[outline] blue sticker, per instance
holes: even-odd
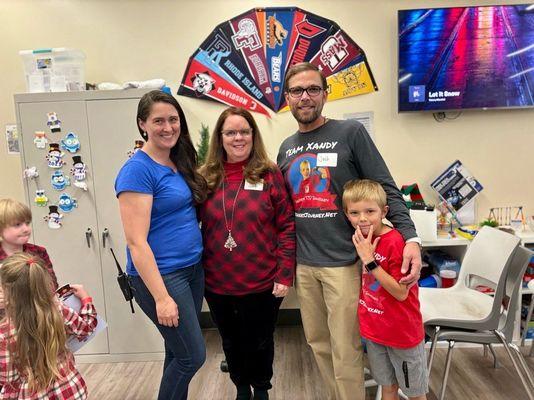
[[[77,200],[66,193],[62,193],[60,196],[58,206],[62,211],[67,213],[72,212],[73,208],[77,208]]]
[[[54,189],[59,191],[64,190],[66,186],[70,186],[70,178],[63,175],[63,171],[59,170],[57,170],[52,174],[51,179],[51,184]]]
[[[80,143],[78,138],[76,134],[72,132],[69,132],[65,137],[64,139],[61,139],[61,148],[71,153],[75,153],[79,150],[80,146]]]

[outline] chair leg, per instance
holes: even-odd
[[[446,360],[445,369],[440,393],[439,400],[443,400],[445,395],[446,387],[452,358],[452,354],[454,347],[455,343],[456,342],[451,340],[449,343]]]
[[[433,335],[429,354],[428,363],[427,370],[428,368],[428,377],[430,377],[431,370],[433,361],[435,354],[438,339],[440,331],[440,327],[436,325],[435,330],[434,335]]]
[[[534,400],[534,395],[523,373],[511,351],[508,343],[502,332],[498,331],[493,331],[493,332],[503,345],[508,355],[511,360],[516,371],[528,395],[530,400]]]
[[[512,343],[508,343],[509,347],[514,351],[519,361],[524,373],[530,384],[531,389],[534,390],[534,379],[530,371],[530,369],[525,360],[522,354],[520,349],[516,344]]]
[[[522,333],[521,342],[521,346],[524,346],[526,337],[528,324],[532,317],[533,312],[534,308],[534,294],[531,295],[531,300],[527,314],[525,327]],[[530,356],[531,354],[532,356],[532,351],[531,352]],[[534,340],[533,338],[533,342],[534,344]],[[531,349],[532,350],[532,346]]]
[[[375,400],[381,400],[382,396],[382,388],[379,384],[378,386],[377,391],[375,398]]]
[[[483,357],[485,357],[486,358],[488,354],[488,345],[484,344],[483,345]]]
[[[499,366],[498,359],[494,349],[492,345],[493,344],[489,344],[488,346],[493,356],[494,360],[494,369],[498,368]]]

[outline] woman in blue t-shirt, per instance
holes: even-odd
[[[120,170],[115,182],[115,189],[118,200],[127,243],[127,271],[131,278],[135,299],[143,311],[154,323],[164,338],[165,354],[164,369],[159,392],[158,400],[187,400],[188,385],[192,377],[205,361],[205,346],[198,319],[201,310],[204,287],[204,273],[200,263],[203,249],[195,206],[203,202],[206,196],[206,182],[196,171],[197,154],[191,140],[183,111],[174,97],[158,90],[154,90],[144,95],[139,102],[137,114],[138,128],[146,144],[129,159]]]

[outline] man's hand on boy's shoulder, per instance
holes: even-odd
[[[403,255],[403,261],[401,271],[404,274],[409,273],[405,276],[398,282],[400,283],[408,285],[408,288],[412,286],[418,282],[420,276],[420,272],[422,267],[421,252],[419,244],[416,242],[409,242],[405,244]]]

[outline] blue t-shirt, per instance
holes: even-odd
[[[179,172],[175,173],[171,168],[160,164],[151,159],[144,151],[138,151],[124,165],[119,172],[115,182],[115,189],[117,197],[121,192],[133,192],[149,194],[153,196],[153,201],[150,220],[150,226],[147,240],[154,254],[159,271],[163,275],[171,273],[179,269],[198,263],[201,259],[203,248],[201,235],[192,198],[192,194],[185,180]],[[133,264],[130,252],[127,247],[127,273],[135,276],[139,275]]]

